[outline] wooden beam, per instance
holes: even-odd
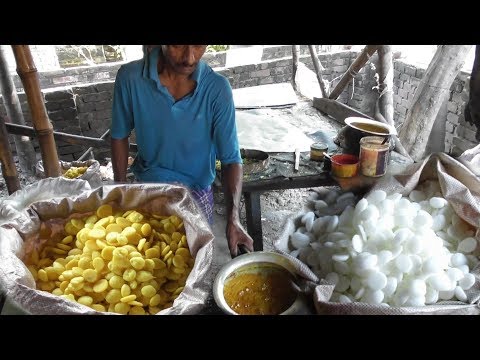
[[[330,94],[329,98],[334,100],[338,98],[338,97],[351,80],[351,79],[355,77],[363,66],[367,63],[370,58],[375,52],[378,49],[379,45],[367,45],[358,56],[350,66],[346,73],[342,77],[337,85]]]
[[[323,97],[327,99],[328,96],[322,76],[322,67],[318,59],[318,56],[313,45],[308,45],[314,67],[321,91]]]
[[[37,134],[41,152],[46,177],[57,177],[62,175],[56,147],[55,140],[53,136],[53,128],[47,114],[43,97],[41,92],[38,74],[28,45],[12,45],[12,49],[14,54],[17,66],[17,72],[22,82],[26,95],[32,117],[32,121]]]
[[[344,126],[345,124],[344,120],[348,117],[361,117],[374,120],[370,116],[366,115],[361,112],[346,105],[335,100],[324,98],[317,98],[313,97],[313,107],[326,114],[334,118],[338,122]]]
[[[21,188],[15,164],[11,150],[8,135],[5,124],[4,117],[0,115],[0,154],[1,170],[7,186],[8,193],[11,194]]]
[[[56,141],[63,141],[70,144],[75,145],[81,145],[93,147],[110,148],[110,141],[105,139],[88,137],[84,136],[71,134],[60,132],[55,132],[54,130],[53,135]],[[31,127],[23,125],[5,123],[7,130],[10,134],[21,135],[32,137],[36,137],[37,135],[36,130]],[[133,143],[129,143],[130,151],[135,152],[137,151],[137,145]]]

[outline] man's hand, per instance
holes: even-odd
[[[226,231],[226,235],[229,248],[232,258],[237,256],[238,250],[238,246],[242,244],[246,246],[250,251],[253,251],[253,240],[248,234],[241,224],[237,221],[231,221],[227,223]]]

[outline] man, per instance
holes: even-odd
[[[477,131],[476,138],[479,139],[480,137],[480,45],[476,45],[474,61],[472,69],[471,74],[469,85],[469,98],[467,103],[465,107],[464,114],[465,120],[472,125],[476,125]]]
[[[243,173],[235,121],[235,110],[231,88],[227,79],[213,71],[201,58],[206,50],[206,45],[161,45],[147,51],[143,59],[131,62],[122,66],[117,73],[114,91],[111,132],[112,165],[116,182],[126,182],[129,134],[135,129],[138,152],[131,169],[140,182],[179,183],[189,188],[211,225],[213,216],[213,197],[212,186],[215,176],[215,160],[220,160],[222,164],[222,178],[227,210],[226,236],[232,258],[237,255],[238,246],[243,245],[253,251],[253,241],[241,225],[239,218],[239,207],[241,195]]]

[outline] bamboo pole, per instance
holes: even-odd
[[[308,45],[312,60],[320,87],[322,93],[322,97],[327,98],[328,96],[322,77],[322,67],[318,59],[318,56],[313,46],[314,45]]]
[[[6,129],[4,118],[3,116],[0,116],[0,152],[1,170],[7,186],[8,193],[11,194],[16,191],[20,189],[20,185],[16,168],[10,146],[8,137],[8,133]]]
[[[292,85],[295,90],[297,90],[296,82],[295,79],[298,66],[299,56],[300,45],[292,45],[292,80],[291,78]]]
[[[330,94],[329,99],[333,99],[333,100],[337,99],[344,89],[348,84],[352,78],[353,78],[357,75],[359,71],[367,62],[377,49],[378,49],[379,45],[367,45],[358,56],[350,66],[346,73],[342,77],[337,85]]]
[[[26,93],[29,106],[32,117],[32,121],[38,138],[46,177],[57,177],[61,175],[61,171],[57,151],[55,140],[53,136],[53,128],[47,114],[43,97],[40,88],[38,73],[36,68],[28,45],[12,45],[12,49],[14,54],[17,66],[17,72],[21,80]]]

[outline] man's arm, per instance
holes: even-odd
[[[111,139],[112,166],[114,175],[114,182],[126,182],[126,174],[127,172],[128,158],[129,142],[128,137],[121,139]]]
[[[226,204],[227,216],[227,220],[226,235],[231,255],[233,257],[237,255],[238,245],[243,244],[251,251],[253,251],[253,240],[244,229],[240,222],[240,216],[239,212],[240,208],[240,202],[242,190],[242,182],[243,172],[242,165],[238,163],[234,163],[230,164],[222,164],[222,180]]]

